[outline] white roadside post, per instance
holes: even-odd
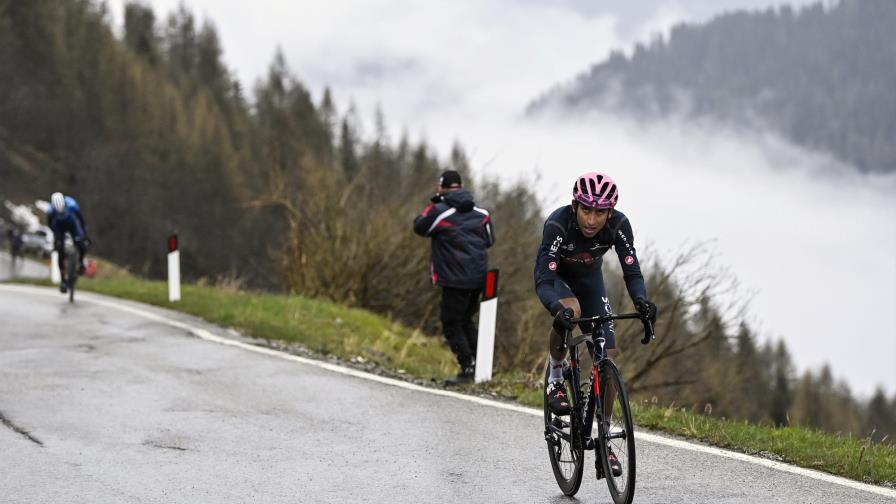
[[[488,381],[492,378],[492,373],[497,312],[497,305],[498,269],[487,271],[485,286],[480,307],[476,361],[475,378],[476,383]]]
[[[52,250],[50,257],[50,275],[51,283],[58,285],[62,280],[61,276],[61,272],[59,268],[58,257],[58,253],[56,250]]]
[[[180,265],[177,234],[173,234],[168,237],[168,270],[169,302],[175,302],[181,300],[180,277]]]

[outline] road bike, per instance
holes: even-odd
[[[624,381],[618,369],[608,356],[601,327],[609,321],[627,319],[640,319],[644,326],[643,345],[655,338],[652,320],[639,313],[573,319],[569,321],[574,325],[587,322],[592,324],[591,334],[583,334],[571,339],[571,330],[565,331],[563,338],[564,346],[569,349],[569,367],[563,372],[572,407],[568,414],[558,415],[549,409],[546,393],[544,399],[544,434],[555,479],[564,494],[572,496],[579,490],[583,475],[585,450],[596,450],[595,468],[597,479],[606,478],[614,504],[632,504],[635,488],[636,464],[635,443],[632,416]],[[611,450],[621,464],[622,470],[618,475],[613,473],[608,460]],[[581,359],[589,356],[592,363],[590,373],[586,372],[586,382],[582,383]],[[545,386],[549,381],[550,361],[545,370]],[[592,437],[595,418],[597,429],[596,436]]]

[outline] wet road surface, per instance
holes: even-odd
[[[170,325],[90,302],[109,298],[83,293],[73,306],[51,289],[0,286],[0,502],[166,503],[171,502],[244,503],[408,502],[421,503],[470,502],[505,503],[554,502],[610,502],[605,483],[593,480],[593,453],[586,454],[586,480],[575,501],[561,495],[551,474],[539,417],[374,382],[283,359],[205,341]],[[739,461],[640,441],[637,503],[736,503],[895,502],[887,497]],[[137,304],[120,302],[220,333],[226,333],[196,319]]]

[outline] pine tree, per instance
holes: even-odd
[[[214,25],[205,20],[197,37],[196,46],[196,74],[199,82],[214,93],[218,99],[225,100],[230,82],[229,73],[221,60],[222,50],[218,35]]]
[[[751,332],[747,326],[742,323],[737,334],[734,358],[736,382],[733,392],[738,398],[738,402],[734,415],[739,418],[744,418],[755,422],[765,419],[768,410],[769,388],[765,370],[762,366]]]
[[[338,121],[338,112],[335,105],[330,88],[327,86],[324,90],[318,109],[321,123],[323,124],[327,133],[328,143],[331,149],[337,133]]]
[[[863,434],[870,437],[872,440],[880,442],[886,438],[893,438],[896,434],[896,420],[882,388],[877,387],[867,406],[863,428]]]
[[[455,141],[452,147],[450,156],[449,165],[452,169],[460,173],[464,176],[470,173],[470,165],[469,160],[463,148],[459,142]]]
[[[783,340],[779,340],[772,358],[772,369],[773,375],[771,400],[769,406],[769,415],[776,426],[787,426],[790,422],[788,412],[792,403],[792,392],[791,387],[792,365],[789,353]]]
[[[151,8],[130,0],[125,6],[124,17],[124,44],[153,67],[157,66],[160,61],[159,37],[156,32],[156,20],[154,12]]]
[[[357,173],[359,165],[357,154],[357,139],[347,116],[341,122],[340,128],[339,147],[339,160],[343,171],[350,180]]]

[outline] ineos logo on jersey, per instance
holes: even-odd
[[[622,238],[623,242],[627,249],[630,255],[634,255],[634,251],[632,247],[627,238],[622,230],[618,230],[618,235]]]
[[[563,240],[563,236],[557,236],[553,243],[550,247],[550,251],[549,255],[551,256],[555,256],[561,245]]]

